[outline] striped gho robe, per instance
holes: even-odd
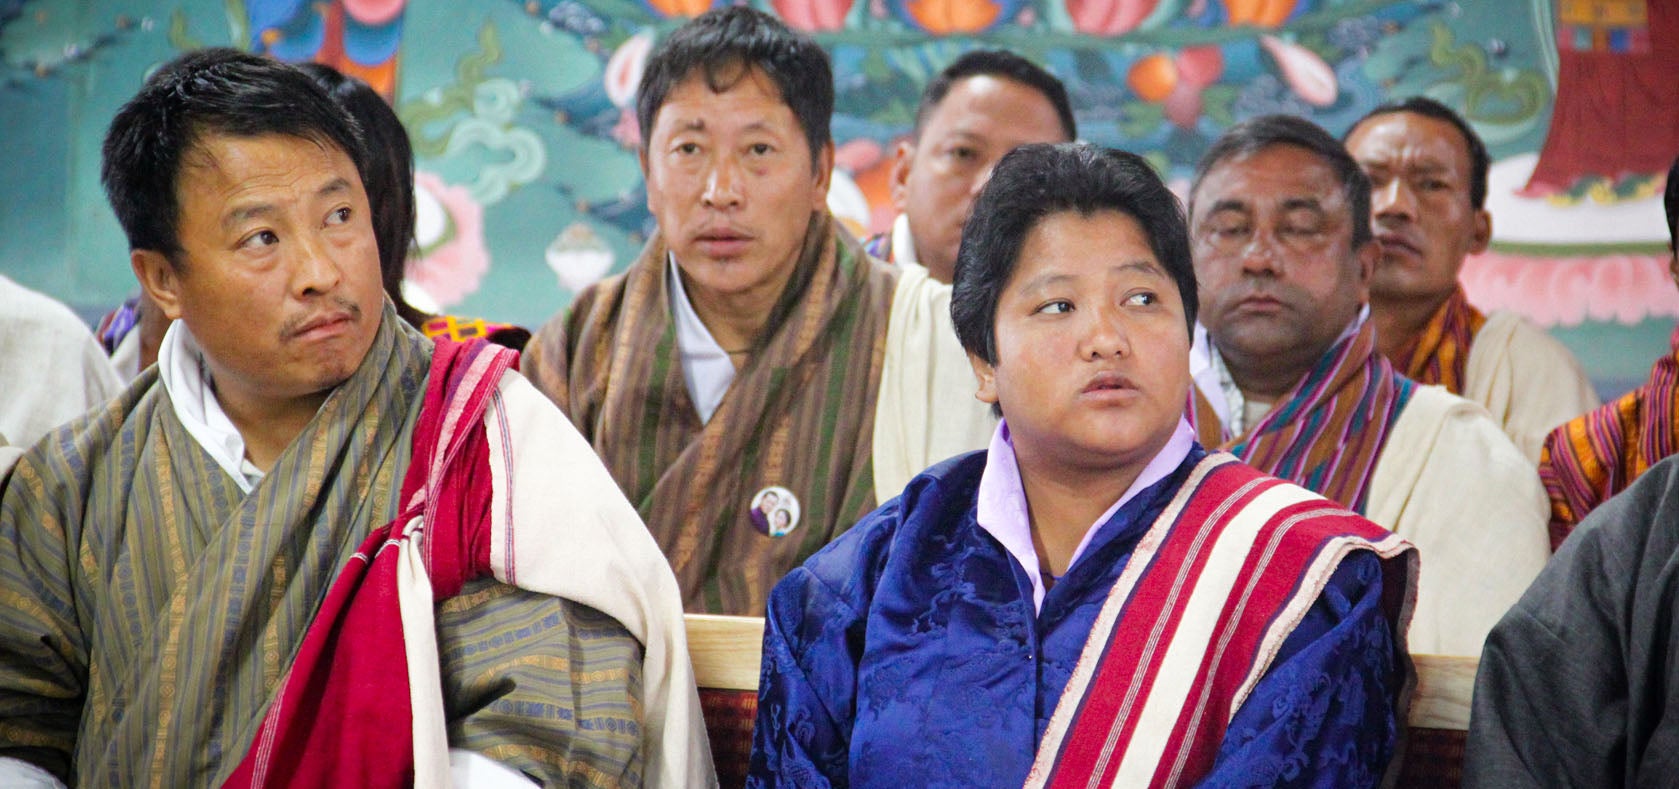
[[[1538,469],[1551,503],[1550,533],[1553,551],[1590,511],[1624,489],[1658,461],[1679,451],[1679,327],[1670,336],[1673,352],[1654,363],[1648,382],[1621,397],[1556,428],[1546,439]]]
[[[1396,721],[1403,721],[1414,676],[1404,640],[1415,599],[1418,563],[1415,548],[1398,536],[1302,488],[1265,475],[1223,453],[1205,457],[1142,540],[1104,602],[1071,677],[1042,736],[1026,787],[1190,787],[1208,774],[1221,752],[1229,725],[1344,558],[1358,551],[1371,551],[1383,560],[1382,611],[1392,630],[1396,675],[1388,686]]]
[[[869,256],[825,211],[812,216],[794,271],[747,362],[740,368],[711,419],[702,423],[688,393],[680,358],[667,275],[668,246],[657,234],[625,272],[584,289],[566,312],[541,329],[527,346],[522,369],[570,418],[595,449],[648,526],[676,572],[686,610],[761,616],[769,591],[782,576],[874,508],[872,444],[888,321],[898,274]],[[749,519],[755,493],[773,485],[793,492],[801,510],[796,528],[784,536],[769,536]]]
[[[1370,482],[1388,436],[1416,385],[1395,373],[1391,364],[1376,352],[1374,326],[1366,320],[1352,334],[1339,340],[1285,397],[1243,435],[1229,440],[1225,448],[1259,470],[1302,485],[1363,515],[1368,499]]]
[[[63,428],[21,460],[6,484],[0,513],[0,757],[22,758],[77,786],[221,786],[227,781],[253,744],[332,585],[371,533],[399,514],[399,496],[425,394],[433,344],[401,322],[387,303],[373,346],[353,376],[338,387],[249,495],[186,433],[154,368],[109,405]],[[469,580],[435,609],[435,658],[407,663],[433,672],[446,746],[474,751],[548,782],[634,783],[652,758],[642,738],[643,664],[667,646],[639,643],[640,632],[591,601],[582,604],[502,583],[498,577]],[[345,752],[415,735],[398,720],[360,718]],[[543,401],[515,375],[496,391],[508,400]],[[591,488],[597,485],[585,469],[570,471]],[[462,487],[489,481],[457,478]],[[648,567],[659,558],[647,544]],[[620,526],[632,538],[645,532]]]
[[[1391,357],[1391,362],[1407,378],[1424,385],[1439,384],[1453,394],[1464,395],[1465,373],[1475,336],[1486,323],[1486,317],[1468,302],[1461,284],[1435,312],[1421,331]]]

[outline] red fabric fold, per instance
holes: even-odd
[[[407,523],[423,517],[425,559],[435,602],[454,596],[468,580],[490,573],[491,484],[488,441],[480,424],[502,374],[516,363],[517,353],[481,341],[437,343],[401,494],[403,513],[368,536],[333,583],[247,753],[223,787],[402,787],[414,784],[415,766],[412,707],[397,583],[401,540]]]

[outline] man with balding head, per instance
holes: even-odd
[[[1436,388],[1402,378],[1377,351],[1375,329],[1367,316],[1370,276],[1380,252],[1370,235],[1368,180],[1338,142],[1311,122],[1291,116],[1265,116],[1238,124],[1212,145],[1197,167],[1190,199],[1191,237],[1216,389],[1202,394],[1224,404],[1226,448],[1264,472],[1297,482],[1368,517],[1416,544],[1424,567],[1411,634],[1413,651],[1476,655],[1487,631],[1539,570],[1545,561],[1544,496],[1532,467],[1481,407]]]

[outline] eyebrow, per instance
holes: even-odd
[[[236,207],[225,215],[222,222],[223,227],[230,229],[248,220],[270,216],[278,210],[274,203],[255,203]],[[340,176],[334,178],[316,191],[315,198],[331,196],[350,191],[351,183],[345,178]]]
[[[1024,292],[1032,292],[1075,279],[1074,275],[1050,271],[1020,284],[1020,290]],[[1168,276],[1163,266],[1151,259],[1139,258],[1109,266],[1107,270],[1136,271],[1164,277]]]
[[[1284,200],[1282,204],[1282,210],[1287,211],[1301,210],[1303,209],[1323,212],[1324,210],[1319,200],[1314,197],[1292,197]]]

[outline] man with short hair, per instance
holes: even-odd
[[[131,245],[131,264],[144,290],[170,320],[156,362],[110,404],[62,428],[19,461],[0,502],[0,785],[392,786],[463,779],[596,785],[694,786],[712,780],[673,577],[634,513],[574,428],[512,368],[514,353],[483,344],[433,343],[403,323],[384,296],[355,123],[300,70],[254,55],[225,49],[191,53],[163,66],[116,116],[104,141],[103,184]]]
[[[1476,655],[1486,632],[1540,569],[1546,557],[1542,490],[1531,466],[1481,407],[1436,387],[1421,386],[1402,377],[1375,350],[1375,328],[1365,315],[1368,284],[1379,249],[1370,237],[1368,180],[1338,142],[1307,120],[1274,114],[1239,123],[1212,145],[1197,166],[1190,200],[1191,236],[1217,391],[1204,393],[1227,402],[1226,448],[1264,472],[1300,483],[1400,534],[1419,548],[1424,569],[1411,635],[1414,652]]]
[[[964,224],[974,200],[999,158],[1019,145],[1037,142],[1069,142],[1077,138],[1076,125],[1065,88],[1054,75],[1015,53],[992,49],[966,52],[936,76],[923,91],[911,136],[896,145],[890,195],[899,213],[889,233],[877,235],[864,245],[868,252],[887,262],[924,267],[934,280],[950,284]]]
[[[1569,533],[1590,511],[1629,486],[1633,481],[1660,460],[1679,451],[1679,341],[1679,326],[1671,334],[1672,353],[1655,361],[1648,382],[1612,402],[1561,425],[1546,437],[1539,471],[1552,503],[1550,527],[1553,547],[1559,546]],[[1663,200],[1670,237],[1670,274],[1679,284],[1679,157],[1668,170]]]
[[[735,5],[703,14],[676,31],[649,57],[636,100],[649,204],[659,229],[626,272],[587,288],[527,345],[523,368],[588,438],[647,523],[676,570],[687,610],[761,615],[768,591],[784,574],[937,460],[983,445],[996,421],[974,397],[973,380],[946,312],[928,306],[948,302],[948,287],[907,277],[867,255],[825,208],[834,152],[829,130],[834,88],[827,55],[814,42],[761,11]],[[777,536],[753,521],[753,503],[773,487],[790,516],[787,531]]]
[[[1380,352],[1405,376],[1421,384],[1436,384],[1486,407],[1521,450],[1536,462],[1546,434],[1559,424],[1599,405],[1590,381],[1567,348],[1521,316],[1508,310],[1483,314],[1468,302],[1458,277],[1467,255],[1484,252],[1491,238],[1491,216],[1485,209],[1489,160],[1485,146],[1464,119],[1444,105],[1421,96],[1377,108],[1353,124],[1343,142],[1372,182],[1372,230],[1382,250],[1370,282],[1370,307]]]

